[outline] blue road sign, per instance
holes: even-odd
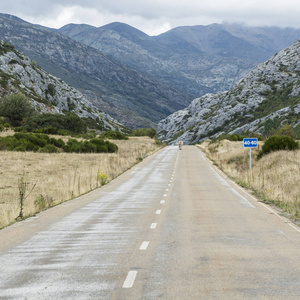
[[[244,138],[243,140],[244,148],[258,147],[258,142],[257,138]]]

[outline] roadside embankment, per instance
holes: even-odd
[[[259,142],[259,148],[252,148],[252,166],[251,171],[249,165],[249,149],[243,147],[243,142],[235,142],[224,140],[213,142],[208,140],[197,146],[207,153],[208,157],[224,172],[235,181],[242,186],[253,191],[254,194],[263,202],[275,205],[280,208],[285,215],[300,224],[300,150],[290,151],[276,151],[262,157],[261,159],[257,160],[256,157],[263,142]]]

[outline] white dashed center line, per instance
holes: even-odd
[[[157,227],[157,223],[152,223],[150,227],[151,229],[155,229]]]
[[[161,210],[157,210],[156,213],[157,215],[161,214]]]
[[[123,288],[132,288],[133,285],[137,274],[137,271],[129,271],[127,276],[123,284]]]
[[[139,249],[142,250],[146,250],[150,242],[148,241],[144,241],[141,245]]]

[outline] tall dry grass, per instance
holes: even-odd
[[[20,213],[20,199],[18,182],[23,178],[26,189],[25,197],[28,195],[24,202],[24,216],[29,216],[34,214],[40,210],[60,203],[90,191],[100,186],[101,182],[98,177],[99,172],[107,175],[110,181],[158,149],[153,139],[146,137],[140,137],[119,141],[112,141],[119,146],[119,152],[112,154],[77,154],[63,153],[55,154],[24,152],[12,152],[4,151],[0,152],[0,228],[14,222]]]
[[[273,152],[267,155],[263,156],[260,160],[256,160],[259,149],[252,148],[252,166],[251,171],[249,165],[249,149],[243,148],[243,142],[232,142],[227,140],[224,140],[213,143],[206,141],[198,146],[207,153],[212,160],[229,176],[242,186],[252,189],[260,199],[266,202],[275,204],[281,208],[296,221],[300,221],[300,150],[294,151],[283,151]],[[259,141],[259,147],[263,144]]]

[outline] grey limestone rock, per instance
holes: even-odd
[[[159,137],[163,140],[171,143],[180,139],[187,143],[192,143],[199,142],[207,138],[217,137],[223,133],[239,133],[247,131],[262,133],[265,120],[278,116],[283,123],[286,122],[289,115],[295,116],[298,121],[294,121],[293,126],[299,125],[300,101],[299,95],[300,87],[300,41],[297,41],[289,47],[281,51],[265,63],[261,63],[237,83],[233,88],[226,92],[215,94],[207,94],[194,100],[187,108],[176,112],[159,122],[158,127],[158,131]],[[269,107],[265,108],[261,105],[268,101]],[[293,98],[292,102],[288,101]]]
[[[0,78],[8,78],[6,91],[2,86],[2,94],[5,93],[20,92],[24,94],[30,99],[37,110],[41,112],[59,113],[63,114],[69,111],[74,113],[81,117],[96,119],[103,123],[106,129],[115,129],[121,127],[119,123],[107,114],[100,110],[85,96],[81,92],[67,84],[62,80],[51,75],[44,71],[26,56],[15,50],[0,54]],[[5,44],[0,41],[0,48]]]

